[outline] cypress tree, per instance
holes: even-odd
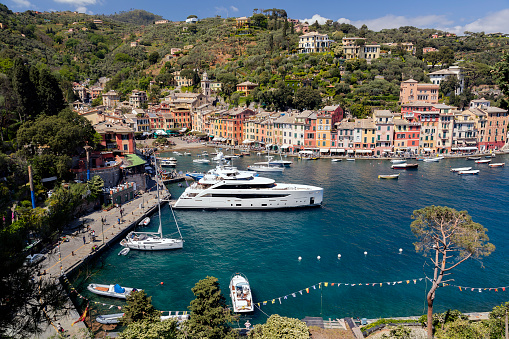
[[[16,100],[16,108],[20,121],[23,122],[27,120],[31,116],[36,114],[37,100],[37,92],[33,83],[31,82],[28,69],[20,58],[15,58],[11,80],[14,93]]]

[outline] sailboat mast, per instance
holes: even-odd
[[[161,213],[160,201],[159,186],[159,171],[157,165],[157,157],[154,157],[155,162],[156,178],[157,196],[158,206],[159,224],[158,232],[161,238],[162,238],[162,232]]]

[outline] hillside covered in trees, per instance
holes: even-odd
[[[281,9],[255,10],[249,27],[237,27],[235,18],[226,19],[218,17],[200,19],[197,23],[173,22],[154,24],[162,17],[140,10],[108,15],[89,15],[72,12],[41,13],[32,11],[14,13],[5,6],[0,4],[0,21],[4,27],[0,31],[0,72],[9,75],[16,57],[37,68],[47,68],[58,80],[67,101],[74,100],[71,83],[76,81],[91,87],[100,77],[111,78],[106,88],[119,91],[125,96],[134,89],[148,90],[151,81],[156,81],[150,95],[155,102],[172,84],[173,72],[182,70],[197,78],[205,70],[211,79],[222,83],[222,94],[228,103],[239,105],[254,102],[269,109],[301,108],[291,100],[298,88],[308,86],[307,94],[321,99],[321,105],[341,103],[356,117],[366,116],[374,108],[397,109],[400,82],[410,78],[426,82],[428,72],[457,63],[466,70],[468,91],[457,97],[443,92],[445,102],[461,107],[472,98],[471,88],[481,85],[493,85],[490,69],[508,48],[509,38],[466,32],[464,36],[448,36],[443,32],[432,29],[420,29],[409,26],[375,32],[365,26],[359,27],[330,21],[323,25],[309,23],[309,30],[325,33],[334,41],[329,53],[298,54],[298,38],[300,34]],[[356,36],[365,38],[367,43],[381,44],[382,57],[369,63],[364,60],[345,61],[341,42],[343,36]],[[235,84],[248,80],[260,85],[248,98],[235,93]],[[400,44],[412,42],[416,48],[415,55],[404,50]],[[437,48],[438,52],[422,53],[423,46]],[[182,50],[170,56],[172,47]],[[436,33],[443,36],[437,39],[430,38]]]

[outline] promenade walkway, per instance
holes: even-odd
[[[96,211],[74,221],[64,233],[67,240],[62,242],[50,250],[42,264],[40,273],[42,279],[58,279],[62,274],[66,274],[81,263],[100,253],[105,250],[111,245],[118,243],[118,239],[112,240],[128,229],[134,227],[146,214],[157,206],[157,193],[154,187],[152,190],[129,202],[108,211]],[[81,322],[71,327],[72,323],[78,319],[80,315],[75,311],[69,299],[70,313],[60,319],[52,319],[52,324],[37,338],[48,338],[56,334],[56,326],[59,322],[65,330],[67,335],[73,336],[86,326]],[[163,190],[159,193],[162,201],[169,193]],[[91,234],[95,234],[95,241],[94,241]]]

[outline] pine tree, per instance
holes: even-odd
[[[227,338],[236,338],[236,333],[227,325],[234,320],[234,318],[227,307],[225,299],[221,292],[217,278],[213,277],[208,277],[199,281],[192,289],[196,299],[192,301],[189,307],[191,314],[190,320],[186,324],[189,337],[196,338],[220,339]]]
[[[123,309],[124,311],[124,315],[121,319],[123,324],[129,324],[140,321],[145,320],[151,321],[155,321],[160,319],[160,312],[155,309],[151,302],[151,297],[148,297],[144,291],[134,291],[126,298],[127,304]]]

